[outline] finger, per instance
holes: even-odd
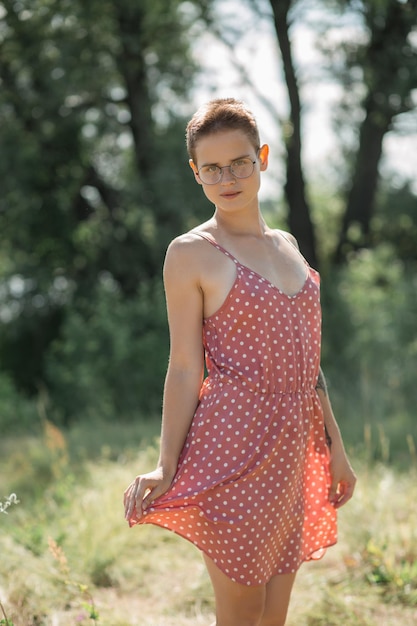
[[[147,494],[149,490],[149,487],[144,487],[142,486],[136,491],[135,496],[135,503],[136,509],[139,514],[142,513],[144,499]]]
[[[343,496],[333,503],[333,505],[335,509],[339,509],[347,503],[350,498],[346,495],[343,495]]]
[[[136,483],[134,482],[128,486],[124,492],[124,497],[123,499],[125,506],[132,492],[135,488]]]
[[[142,505],[142,510],[144,511],[151,505],[153,501],[159,497],[163,492],[162,488],[156,487],[154,488],[149,490],[148,492],[143,499],[142,502],[141,507]]]
[[[354,485],[347,483],[341,483],[335,499],[333,502],[334,507],[337,509],[341,508],[343,506],[352,498],[354,489]]]
[[[131,496],[128,496],[125,502],[125,519],[128,520],[131,518],[135,507],[135,502],[134,498],[130,495]]]
[[[329,490],[329,501],[333,504],[334,504],[338,501],[339,497],[338,488],[339,487],[338,483],[334,483],[336,484],[332,484]]]
[[[139,520],[142,516],[143,512],[143,501],[145,496],[150,489],[148,480],[138,477],[132,485],[128,497],[127,504],[125,510],[125,515],[126,519],[130,519],[136,509],[136,516]]]
[[[128,521],[132,516],[136,506],[136,502],[140,495],[141,488],[140,487],[140,480],[138,477],[128,488],[126,492],[125,505],[125,517]],[[139,508],[137,508],[137,513],[139,512]]]

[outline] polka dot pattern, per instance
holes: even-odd
[[[244,585],[263,585],[274,575],[295,572],[303,561],[322,557],[326,548],[337,541],[336,511],[327,498],[330,484],[329,453],[325,438],[321,405],[315,389],[320,361],[321,318],[319,276],[311,267],[305,284],[295,296],[287,296],[263,277],[240,263],[229,253],[213,241],[207,239],[235,262],[237,274],[233,287],[220,309],[204,321],[203,335],[208,375],[202,386],[199,403],[179,461],[176,475],[170,490],[155,501],[139,522],[134,515],[130,523],[152,523],[166,528],[186,538],[208,555],[229,578]]]

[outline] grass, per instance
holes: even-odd
[[[0,448],[3,470],[0,476],[0,494],[16,493],[20,503],[8,509],[7,515],[0,515],[0,600],[11,623],[15,626],[85,626],[98,623],[102,626],[207,626],[214,621],[211,587],[199,552],[187,542],[166,531],[152,526],[129,529],[123,518],[122,493],[135,474],[154,465],[157,453],[155,442],[158,424],[139,423],[134,427],[108,424],[80,426],[65,434],[46,421],[39,437],[2,440]],[[389,466],[357,460],[355,464],[359,477],[355,498],[340,512],[340,540],[320,562],[305,564],[298,575],[291,603],[288,626],[386,626],[417,623],[417,471],[415,467],[402,473]]]

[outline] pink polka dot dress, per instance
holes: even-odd
[[[240,262],[208,236],[199,234],[235,262],[237,272],[235,281],[224,303],[216,313],[203,321],[203,336],[208,374],[201,388],[200,400],[180,457],[175,478],[168,492],[154,501],[139,522],[133,514],[130,524],[152,523],[168,529],[186,538],[207,554],[231,580],[246,585],[265,585],[274,575],[294,573],[304,561],[321,557],[327,547],[337,541],[336,511],[327,498],[330,485],[329,452],[326,442],[322,409],[315,387],[320,364],[321,316],[318,274],[311,267],[304,285],[296,295],[288,296],[263,277]]]

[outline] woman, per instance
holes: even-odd
[[[194,115],[187,127],[187,146],[194,177],[216,209],[211,219],[171,242],[163,265],[171,343],[170,356],[165,385],[159,464],[153,472],[136,476],[125,492],[125,515],[130,525],[146,523],[161,525],[189,539],[202,551],[215,592],[217,626],[284,626],[295,574],[303,561],[321,557],[326,547],[336,543],[336,510],[352,497],[356,479],[345,452],[340,432],[332,411],[320,365],[321,314],[319,300],[319,277],[301,256],[293,236],[266,226],[258,202],[261,173],[268,167],[268,145],[261,145],[255,120],[244,104],[231,98],[211,101]],[[208,376],[204,379],[204,357]]]

